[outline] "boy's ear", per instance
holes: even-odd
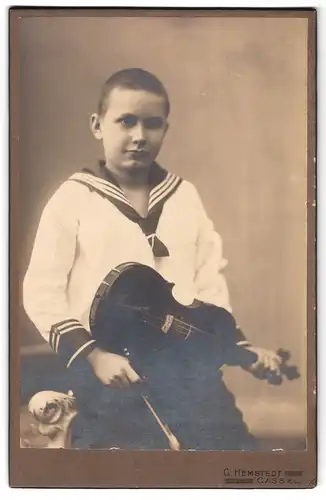
[[[169,126],[169,122],[166,122],[165,127],[164,135],[168,132]]]
[[[102,133],[100,119],[99,115],[97,113],[93,113],[91,116],[90,121],[90,126],[94,136],[95,136],[96,139],[101,140],[102,138]]]

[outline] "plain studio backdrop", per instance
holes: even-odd
[[[42,208],[55,189],[73,172],[92,165],[101,155],[100,143],[93,138],[89,128],[89,116],[95,111],[101,84],[116,70],[127,67],[141,67],[155,73],[167,87],[171,102],[170,128],[158,160],[167,169],[191,181],[197,186],[209,215],[223,239],[225,256],[229,263],[226,272],[234,314],[248,338],[258,345],[273,349],[283,347],[291,351],[293,362],[299,366],[302,378],[275,388],[255,379],[238,368],[225,369],[226,383],[233,390],[251,430],[267,436],[299,437],[305,435],[306,415],[306,202],[307,100],[307,21],[299,18],[102,18],[67,18],[25,18],[21,24],[19,52],[20,62],[19,100],[20,120],[19,143],[19,197],[20,271],[22,280],[26,271]],[[42,339],[26,316],[21,305],[20,337],[22,347],[42,343]]]

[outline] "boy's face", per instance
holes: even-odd
[[[114,88],[108,98],[107,109],[105,115],[100,117],[96,113],[92,117],[92,130],[96,138],[102,140],[107,166],[115,169],[136,169],[148,167],[156,158],[160,150],[168,127],[165,109],[164,97],[147,91],[121,88]]]

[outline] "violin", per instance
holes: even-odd
[[[237,327],[234,316],[223,308],[197,300],[188,306],[181,304],[174,298],[173,291],[174,284],[168,282],[152,268],[138,263],[123,263],[111,270],[101,283],[92,302],[89,321],[92,337],[106,350],[128,357],[134,363],[142,364],[138,362],[152,352],[157,352],[181,344],[185,345],[194,339],[202,344],[209,343],[216,354],[216,365],[250,366],[257,361],[257,355],[247,348],[249,343],[245,341],[242,333]],[[277,352],[281,359],[280,376],[262,369],[257,375],[260,379],[265,379],[271,384],[281,384],[284,378],[291,380],[299,377],[297,367],[288,365],[290,352],[280,348]]]
[[[216,362],[216,369],[224,365],[250,367],[257,359],[257,355],[248,349],[248,343],[244,341],[232,315],[223,308],[196,300],[188,306],[179,303],[173,296],[173,284],[168,282],[152,268],[138,263],[131,262],[122,264],[112,269],[102,281],[91,304],[89,321],[91,334],[99,346],[105,350],[119,354],[128,358],[137,372],[142,375],[142,361],[152,354],[159,355],[168,349],[174,348],[183,349],[194,341],[203,345],[208,344]],[[77,413],[77,405],[72,393],[65,394],[44,391],[33,396],[29,404],[29,409],[38,422],[38,429],[40,433],[49,437],[49,448],[70,447],[70,426]],[[280,375],[264,370],[255,375],[271,384],[281,384],[284,378],[292,380],[300,376],[296,367],[287,365],[291,354],[280,348],[277,353],[281,357]],[[139,394],[169,442],[170,449],[179,451],[180,445],[177,438],[163,420],[152,401],[149,384],[144,384],[144,389]],[[193,349],[192,356],[201,351]]]

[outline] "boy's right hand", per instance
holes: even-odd
[[[138,374],[132,368],[128,359],[119,355],[105,351],[99,348],[95,348],[87,357],[97,378],[105,385],[112,385],[120,387],[124,387],[128,386],[132,383],[137,382],[141,380]]]

